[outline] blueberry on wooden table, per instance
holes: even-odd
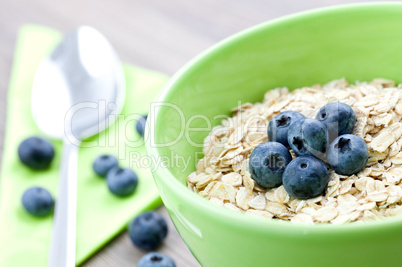
[[[257,183],[263,187],[267,188],[271,188],[276,187],[282,184],[282,174],[286,166],[292,159],[291,155],[287,148],[283,144],[276,142],[266,142],[259,145],[252,151],[249,162],[249,169],[252,177]]]
[[[305,116],[298,112],[292,111],[284,111],[275,116],[269,123],[268,128],[268,136],[270,141],[275,141],[280,143],[287,147],[289,146],[287,137],[288,135],[288,131],[291,124],[298,120],[306,118],[305,117]]]
[[[167,224],[165,220],[159,213],[154,211],[149,211],[151,212],[146,212],[139,215],[130,222],[128,229],[130,238],[135,246],[144,250],[148,251],[156,249],[166,237],[168,232]]]
[[[51,194],[45,189],[41,187],[31,187],[24,192],[22,198],[22,202],[23,206],[27,212],[34,216],[39,217],[44,217],[52,213],[54,205],[54,200]]]
[[[314,119],[309,118],[305,119],[301,119],[291,124],[288,133],[288,141],[291,148],[297,156],[314,156],[318,158],[322,158],[326,151],[328,144],[328,134],[326,126],[321,122]]]
[[[358,136],[349,134],[345,134],[340,136],[333,141],[330,146],[327,153],[327,162],[336,173],[343,175],[350,175],[355,174],[362,170],[365,166],[368,160],[368,150],[366,142],[362,138]]]
[[[329,174],[327,168],[323,162],[311,156],[301,156],[292,160],[286,168],[283,174],[283,184],[285,189],[290,196],[301,199],[307,199],[316,197],[323,193],[329,181]]]
[[[147,119],[147,115],[143,116],[141,116],[138,120],[136,124],[136,129],[138,133],[142,136],[144,136],[146,123]]]
[[[106,177],[107,174],[111,169],[119,167],[118,166],[118,160],[115,156],[111,155],[101,155],[94,160],[93,165],[93,169],[96,174],[101,177]]]
[[[176,267],[176,265],[174,261],[169,257],[161,253],[155,252],[149,252],[149,253],[143,256],[140,260],[137,265],[137,267]]]
[[[25,165],[34,170],[43,170],[49,168],[50,165],[54,157],[55,152],[52,144],[47,140],[41,137],[33,136],[35,137],[30,137],[21,142],[18,148],[18,155],[21,162]]]
[[[128,196],[132,194],[135,190],[138,184],[138,178],[135,172],[129,168],[112,168],[107,174],[106,179],[108,188],[110,192],[117,196],[122,197]]]
[[[352,133],[356,121],[356,117],[352,108],[348,105],[344,103],[338,102],[334,102],[326,105],[322,107],[316,115],[316,119],[324,123],[327,127],[330,142],[337,137],[344,134],[348,134]]]

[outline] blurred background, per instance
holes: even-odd
[[[133,0],[71,0],[67,1],[47,0],[0,0],[0,7],[0,151],[3,147],[3,140],[7,102],[7,92],[9,77],[12,65],[14,47],[19,27],[26,23],[42,24],[64,32],[70,31],[80,25],[85,24],[95,27],[106,36],[115,48],[122,61],[162,72],[171,75],[192,58],[207,48],[221,40],[239,31],[262,22],[293,13],[319,7],[367,1],[327,0],[305,0],[301,1],[291,0],[272,1],[260,0],[239,0],[235,1],[223,0],[218,1],[214,0],[149,0],[145,1]],[[126,233],[124,233],[113,241],[86,263],[82,266],[133,266],[144,253],[133,247]],[[160,250],[175,259],[178,266],[199,266],[170,223],[170,234]],[[159,209],[167,219],[169,217],[163,207]]]

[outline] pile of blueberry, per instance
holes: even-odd
[[[158,212],[152,211],[140,214],[129,223],[128,229],[130,238],[135,246],[146,251],[150,251],[158,248],[167,235],[168,229],[166,221]],[[136,189],[138,182],[138,178],[134,171],[128,168],[120,168],[116,157],[112,155],[101,155],[95,159],[92,166],[95,173],[101,177],[105,177],[109,191],[117,196],[124,197],[132,194]],[[21,162],[31,169],[36,171],[48,169],[53,161],[55,153],[53,145],[47,140],[41,137],[34,136],[26,139],[18,146],[18,155]],[[48,190],[42,187],[31,187],[24,192],[22,198],[22,203],[26,211],[32,215],[38,217],[45,217],[52,213],[54,206],[54,199]],[[140,267],[176,267],[175,262],[169,257],[161,253],[155,252],[150,252],[141,258],[137,266]],[[136,122],[136,130],[142,137],[144,135],[147,116],[143,116]]]
[[[154,250],[159,247],[162,242],[166,238],[168,231],[168,229],[166,221],[158,212],[152,211],[148,211],[150,212],[145,212],[139,215],[130,222],[128,228],[129,235],[132,242],[135,246],[141,249],[146,251],[150,251]],[[176,267],[175,262],[169,257],[163,254],[156,252],[150,252],[142,257],[137,265],[139,267]]]
[[[55,153],[53,146],[49,141],[41,137],[34,136],[26,139],[18,146],[18,155],[21,162],[32,170],[39,171],[45,170],[49,168],[54,157]],[[22,198],[22,203],[26,211],[30,214],[37,217],[45,217],[52,213],[54,206],[54,199],[48,190],[42,187],[31,187],[24,192]]]
[[[93,168],[96,174],[101,177],[106,177],[106,181],[110,192],[117,196],[122,197],[128,196],[132,194],[135,190],[138,184],[138,178],[136,174],[132,169],[128,168],[122,168],[118,166],[118,160],[115,156],[111,155],[102,155],[97,157],[93,163]]]
[[[305,199],[316,197],[323,193],[329,181],[329,173],[325,162],[337,173],[343,175],[351,175],[357,173],[365,167],[368,159],[368,150],[365,141],[352,133],[356,119],[353,109],[345,103],[336,102],[325,105],[321,108],[314,119],[306,118],[300,113],[292,111],[284,111],[273,118],[268,124],[268,135],[270,142],[262,143],[253,150],[249,163],[249,169],[254,180],[263,187],[268,188],[278,187],[282,184],[289,195],[296,198]],[[291,148],[297,157],[293,159],[288,149]]]
[[[107,185],[110,192],[117,196],[122,197],[130,195],[134,192],[138,182],[138,178],[134,171],[128,168],[120,168],[116,157],[112,155],[101,155],[94,160],[93,164],[93,168],[96,174],[101,177],[106,177]],[[38,171],[45,170],[49,168],[54,157],[55,153],[53,145],[47,140],[41,137],[34,136],[26,139],[21,142],[18,148],[18,155],[21,162],[32,170]],[[25,191],[22,197],[22,203],[27,212],[34,216],[43,217],[52,213],[54,206],[54,199],[48,190],[42,187],[31,187]],[[138,133],[142,136],[144,135],[147,117],[146,115],[139,118],[135,126]]]

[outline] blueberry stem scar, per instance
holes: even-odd
[[[281,118],[276,121],[277,128],[278,127],[288,126],[289,125],[290,117],[288,116],[281,116]]]
[[[159,262],[163,259],[162,258],[157,256],[153,256],[151,259],[152,262]]]
[[[344,138],[340,138],[338,143],[336,145],[335,143],[335,148],[339,148],[338,149],[341,153],[345,153],[345,152],[350,150],[351,149],[350,146],[350,139]]]
[[[293,144],[296,145],[298,150],[302,150],[304,147],[304,139],[299,139],[301,138],[294,137],[293,140]]]

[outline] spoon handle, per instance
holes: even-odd
[[[57,200],[56,201],[52,232],[48,262],[48,267],[71,267],[75,266],[76,231],[76,210],[77,188],[77,169],[79,144],[74,144],[65,138],[63,142],[63,150],[60,169],[60,176]]]

